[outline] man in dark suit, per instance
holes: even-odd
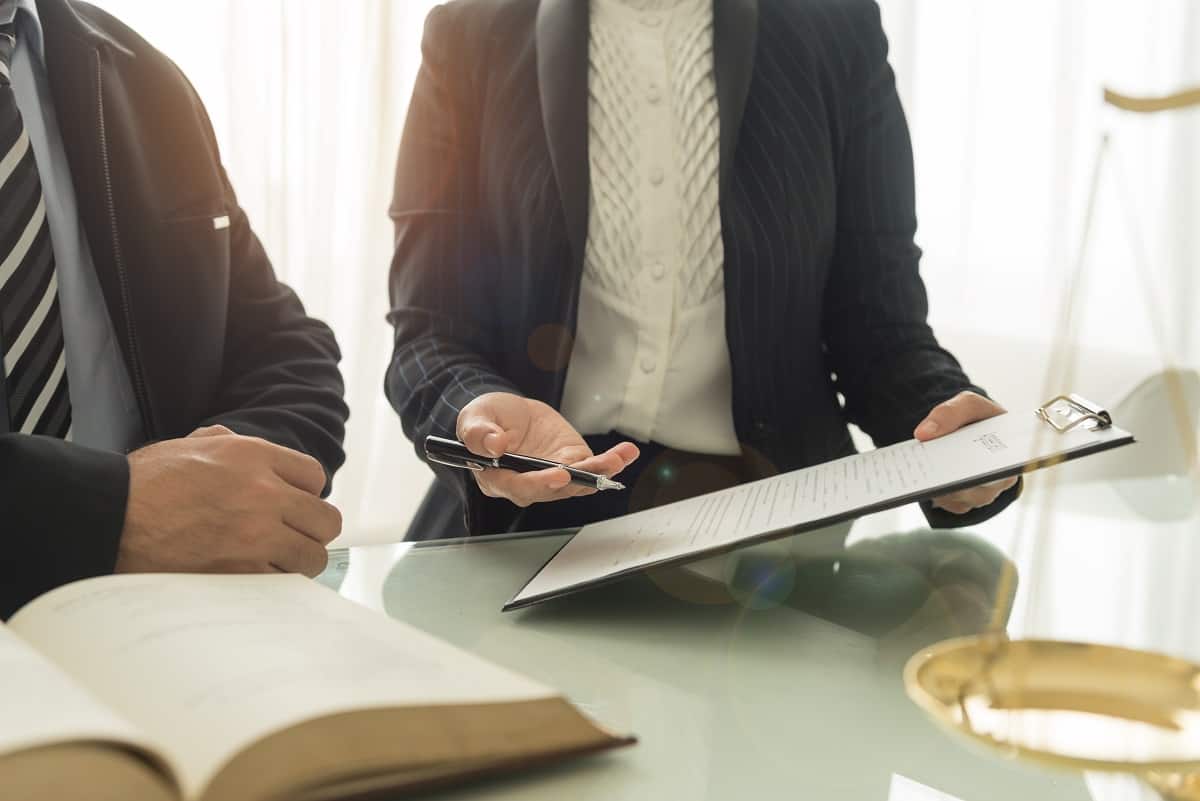
[[[325,564],[325,546],[341,529],[340,515],[322,498],[343,458],[341,447],[346,417],[336,341],[327,326],[307,317],[297,297],[278,281],[222,170],[214,135],[199,99],[178,68],[121,23],[88,4],[65,0],[0,0],[0,341],[4,356],[0,388],[0,617],[8,616],[27,600],[65,582],[117,571],[320,572]]]
[[[472,534],[575,525],[728,485],[841,457],[855,451],[846,423],[857,423],[880,445],[941,435],[1003,411],[970,382],[927,325],[927,298],[918,270],[912,151],[876,3],[864,0],[455,0],[430,14],[419,76],[400,153],[393,208],[397,241],[390,286],[396,342],[387,392],[419,454],[426,435],[458,436],[480,456],[515,450],[611,475],[624,470],[632,493],[584,496],[560,469],[524,475],[495,470],[469,475],[434,465],[438,480],[409,535],[422,540],[465,531]],[[939,499],[925,508],[935,527],[974,523],[1006,506],[1020,489],[1011,480]]]

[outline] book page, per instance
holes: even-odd
[[[101,741],[125,744],[151,751],[145,738],[129,723],[99,701],[73,680],[62,670],[4,626],[0,625],[0,758],[21,751],[52,745]]]
[[[914,440],[583,528],[510,603],[510,608],[548,598],[604,579],[660,564],[717,551],[763,536],[855,516],[901,504],[918,497],[932,497],[933,490],[1008,471],[1054,456],[1132,440],[1128,433],[1112,427],[1101,431],[1079,428],[1061,435],[1033,414],[1010,413],[966,427],[943,438],[922,444]]]
[[[229,758],[261,738],[301,722],[334,713],[379,707],[449,705],[526,701],[557,697],[554,691],[467,654],[428,635],[343,599],[332,591],[299,576],[180,576],[112,576],[64,587],[37,600],[14,618],[12,628],[70,671],[74,677],[148,733],[176,762],[187,797],[196,797]]]

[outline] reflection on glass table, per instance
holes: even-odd
[[[878,535],[873,525],[807,535],[695,567],[651,574],[507,616],[499,608],[570,536],[569,532],[357,550],[339,560],[349,568],[333,578],[345,594],[560,689],[596,720],[642,739],[635,749],[575,765],[445,794],[445,799],[731,799],[761,797],[900,801],[1034,799],[1146,801],[1160,797],[1135,777],[1042,768],[966,744],[939,731],[906,697],[900,672],[911,654],[937,641],[987,630],[998,608],[1011,638],[1093,642],[1160,652],[1200,663],[1200,526],[1194,440],[1180,439],[1175,402],[1151,382],[1113,413],[1143,441],[1098,467],[1082,463],[1031,477],[1024,499],[1003,515],[969,532],[912,531]],[[1200,382],[1183,374],[1186,396],[1195,400]],[[1183,409],[1192,422],[1200,401]]]

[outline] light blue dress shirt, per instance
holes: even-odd
[[[43,31],[35,0],[0,0],[0,25],[16,21],[17,43],[11,70],[13,87],[40,173],[57,270],[73,418],[71,440],[79,444],[124,453],[144,441],[143,426],[129,376],[95,270],[91,252],[80,221],[74,188],[46,72]],[[7,431],[8,420],[0,420],[0,431]]]

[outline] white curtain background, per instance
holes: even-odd
[[[1039,402],[1047,347],[1054,340],[1064,285],[1077,252],[1092,163],[1103,131],[1113,132],[1113,159],[1101,190],[1083,300],[1088,307],[1080,328],[1094,370],[1083,370],[1084,389],[1110,401],[1171,358],[1194,364],[1200,359],[1200,330],[1193,311],[1199,292],[1197,193],[1200,189],[1200,112],[1146,118],[1114,113],[1101,103],[1101,87],[1154,95],[1200,82],[1200,5],[1191,0],[1008,0],[882,0],[893,60],[912,125],[916,151],[921,232],[934,325],[976,378],[1013,407]],[[355,542],[399,539],[429,480],[383,396],[382,381],[390,350],[390,330],[384,321],[391,232],[386,215],[397,143],[420,56],[421,29],[431,0],[207,0],[100,0],[180,64],[209,106],[232,179],[282,278],[298,290],[311,312],[332,324],[342,345],[350,405],[349,462],[337,479],[336,496]],[[1139,259],[1130,218],[1141,219],[1145,258]],[[1157,343],[1151,321],[1162,319],[1169,341]],[[1143,302],[1143,285],[1152,289],[1153,309]]]
[[[1081,341],[1076,387],[1112,404],[1140,378],[1171,360],[1193,365],[1200,361],[1200,331],[1196,324],[1199,190],[1200,186],[1200,110],[1155,116],[1120,113],[1102,103],[1103,86],[1134,95],[1165,94],[1200,83],[1200,5],[1191,0],[1151,0],[1134,4],[1115,0],[1016,0],[1000,3],[977,0],[883,0],[885,22],[893,43],[892,59],[911,121],[916,151],[923,271],[931,292],[932,322],[977,379],[1013,407],[1042,401],[1046,345],[1054,341],[1067,278],[1080,250],[1082,222],[1101,133],[1111,133],[1111,153],[1101,180],[1083,288],[1076,294]],[[1155,335],[1156,318],[1164,335]]]

